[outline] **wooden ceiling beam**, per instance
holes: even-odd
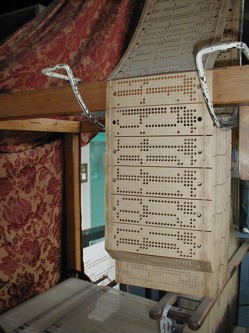
[[[83,113],[78,104],[70,86],[32,90],[0,94],[0,120],[17,119],[25,119],[49,117],[57,117],[65,115],[72,115]],[[214,69],[212,70],[213,82],[213,100],[214,106],[227,106],[238,105],[249,106],[249,95],[247,91],[249,72],[249,65],[244,66],[238,66]],[[106,80],[92,83],[84,83],[77,86],[85,103],[90,111],[103,111],[106,107]]]

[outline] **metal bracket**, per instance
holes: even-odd
[[[57,65],[42,69],[42,73],[45,75],[69,81],[70,84],[77,101],[84,112],[90,121],[95,125],[102,130],[104,130],[105,126],[96,120],[90,113],[82,99],[82,98],[77,88],[77,84],[83,82],[79,79],[74,77],[73,73],[69,65],[65,64],[57,64]],[[60,74],[55,72],[55,71],[63,69],[67,72],[67,75]]]
[[[230,43],[222,44],[209,47],[202,49],[197,53],[196,58],[196,65],[200,83],[205,102],[207,106],[209,112],[215,126],[222,129],[229,129],[230,127],[228,128],[222,124],[218,118],[215,114],[212,102],[211,101],[208,87],[206,77],[204,71],[203,65],[202,58],[205,54],[213,53],[219,51],[225,51],[229,49],[233,49],[234,48],[242,50],[245,55],[249,61],[249,50],[246,44],[242,42],[232,42]]]

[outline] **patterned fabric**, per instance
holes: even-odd
[[[12,307],[34,295],[56,284],[60,277],[61,220],[62,208],[62,181],[63,149],[61,139],[38,147],[16,153],[0,154],[0,214],[1,218],[0,229],[0,306],[2,310]]]
[[[0,313],[51,287],[59,281],[61,273],[61,237],[62,217],[63,141],[58,134],[0,131],[0,258]],[[61,63],[67,63],[73,70],[75,77],[81,78],[83,82],[107,79],[117,64],[124,51],[141,12],[143,1],[121,0],[55,0],[43,12],[8,39],[0,48],[0,93],[60,86],[67,84],[67,82],[45,76],[41,72],[42,68]],[[86,145],[94,135],[85,133],[81,138],[81,146]],[[84,116],[61,118],[84,122]]]
[[[41,73],[42,68],[61,63],[67,63],[73,70],[75,77],[79,77],[85,82],[100,80],[106,79],[115,67],[122,56],[130,22],[131,13],[134,6],[134,1],[126,0],[121,1],[105,0],[76,0],[72,1],[66,0],[55,0],[35,19],[11,37],[0,49],[0,91],[5,92],[67,85],[67,82],[57,79],[51,79]]]

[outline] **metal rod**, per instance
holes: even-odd
[[[210,47],[204,48],[199,51],[198,52],[196,56],[196,65],[200,83],[205,102],[207,106],[210,115],[212,119],[215,126],[219,128],[224,129],[226,130],[227,128],[221,124],[219,120],[215,114],[212,102],[210,96],[206,78],[204,71],[203,63],[202,61],[202,57],[207,54],[216,52],[221,51],[225,51],[229,49],[233,49],[233,48],[242,50],[245,55],[249,61],[249,50],[246,44],[242,42],[232,42],[230,43],[215,45]]]
[[[105,126],[96,120],[91,114],[83,101],[83,100],[77,88],[77,84],[82,82],[81,81],[80,79],[74,77],[73,73],[69,65],[62,63],[64,64],[57,64],[57,65],[42,69],[42,73],[45,75],[69,81],[70,84],[77,101],[84,112],[90,121],[96,126],[102,130],[104,130]],[[55,72],[55,71],[63,69],[67,72],[67,76],[62,74],[56,73]]]

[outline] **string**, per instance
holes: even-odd
[[[171,319],[170,319],[167,317],[169,309],[171,308],[171,305],[169,304],[165,306],[160,320],[160,333],[171,333],[171,329],[172,323]]]

